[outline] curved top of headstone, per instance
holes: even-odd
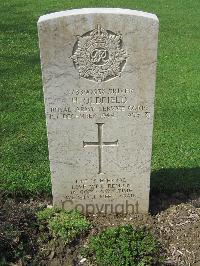
[[[133,10],[129,9],[113,8],[84,8],[80,9],[75,9],[57,12],[52,13],[44,15],[39,18],[38,23],[49,20],[56,19],[60,17],[66,16],[70,16],[82,14],[115,14],[130,15],[147,18],[159,21],[158,20],[157,16],[154,14],[141,11]]]

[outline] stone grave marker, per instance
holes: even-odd
[[[77,209],[83,212],[92,213],[147,213],[149,205],[150,176],[154,103],[154,96],[156,73],[158,22],[156,15],[133,10],[108,8],[70,10],[41,16],[38,22],[39,40],[41,59],[46,120],[48,136],[49,157],[52,180],[53,200],[55,205],[68,209]]]

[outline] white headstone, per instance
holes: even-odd
[[[46,118],[48,135],[48,142],[54,204],[69,209],[75,208],[85,212],[102,212],[106,213],[115,212],[134,212],[144,213],[148,212],[149,199],[152,138],[157,51],[158,20],[155,15],[133,10],[108,8],[99,8],[95,9],[83,9],[71,10],[45,15],[39,18],[38,24]]]

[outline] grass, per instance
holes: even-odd
[[[200,50],[199,46],[200,36],[199,26],[200,22],[199,9],[200,11],[200,0],[148,0],[107,1],[87,0],[81,1],[45,0],[41,1],[11,0],[7,1],[1,1],[0,6],[1,20],[0,18],[1,58],[0,71],[1,75],[0,108],[1,113],[0,150],[0,190],[6,195],[21,195],[25,196],[50,195],[51,191],[44,109],[39,54],[37,31],[36,23],[40,15],[67,9],[86,7],[120,7],[141,10],[157,14],[160,21],[159,46],[154,130],[153,143],[152,172],[151,188],[155,191],[162,190],[174,191],[179,190],[193,190],[200,189],[200,154],[199,150],[200,144],[199,134],[200,130],[199,116],[200,58]]]

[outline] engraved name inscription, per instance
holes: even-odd
[[[48,98],[49,103],[49,107],[46,112],[47,119],[62,119],[66,120],[75,119],[90,119],[115,118],[121,116],[130,118],[135,119],[149,119],[151,116],[151,111],[147,102],[134,102],[135,94],[135,89],[131,88],[98,88],[94,87],[87,89],[68,89],[63,95],[63,97],[59,97],[54,99]]]

